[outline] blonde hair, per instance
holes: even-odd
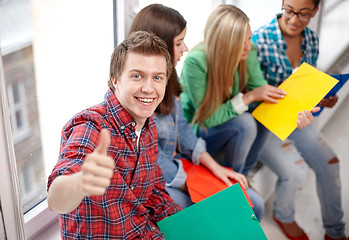
[[[202,103],[198,109],[193,119],[193,122],[198,122],[200,126],[204,120],[212,116],[222,103],[226,101],[232,97],[230,91],[234,84],[234,75],[235,71],[239,71],[240,79],[239,81],[240,91],[245,92],[246,90],[246,68],[245,61],[240,61],[240,58],[243,51],[245,36],[248,26],[249,20],[245,13],[238,8],[232,5],[220,5],[209,15],[204,31],[204,45],[208,66],[208,79],[206,93]]]

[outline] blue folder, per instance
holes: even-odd
[[[325,98],[329,98],[330,96],[334,96],[343,86],[347,81],[349,78],[349,74],[340,74],[336,75],[330,75],[334,78],[338,80],[338,82],[325,97]],[[313,116],[319,116],[322,111],[323,111],[324,107],[320,107],[320,111],[313,113]]]

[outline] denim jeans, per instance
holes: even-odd
[[[230,120],[218,126],[205,129],[203,128],[199,128],[198,136],[203,138],[206,142],[207,146],[207,150],[211,155],[215,155],[217,152],[224,151],[224,165],[232,168],[237,172],[247,175],[248,171],[255,165],[260,155],[261,151],[271,134],[271,133],[258,122],[253,117],[250,113],[246,112],[233,118]]]
[[[334,238],[343,237],[345,224],[342,219],[343,217],[343,211],[341,201],[341,188],[339,170],[339,162],[335,154],[325,140],[322,134],[311,124],[302,130],[297,129],[283,142],[274,136],[271,136],[268,143],[263,150],[261,157],[261,161],[277,174],[278,178],[276,185],[273,212],[276,218],[282,222],[288,223],[294,221],[295,205],[295,194],[296,190],[303,187],[306,175],[306,168],[304,161],[315,171],[318,197],[320,201],[323,221],[323,225],[328,235]]]
[[[193,204],[194,204],[191,200],[189,195],[185,193],[181,190],[179,188],[175,188],[166,186],[166,189],[173,200],[183,209],[188,207]],[[263,217],[265,208],[264,207],[264,203],[260,196],[253,190],[250,188],[246,188],[246,192],[250,199],[254,207],[252,208],[258,220],[261,221],[262,217]]]
[[[178,188],[174,187],[167,186],[165,187],[170,196],[174,201],[175,202],[183,209],[187,208],[188,207],[193,204],[194,204],[191,200],[189,195]]]

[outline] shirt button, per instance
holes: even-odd
[[[135,142],[136,140],[136,138],[133,138],[132,141]]]
[[[121,126],[121,129],[124,130],[125,128],[125,126]]]
[[[130,188],[132,192],[134,190],[134,186],[132,186]]]
[[[134,126],[137,124],[134,122],[132,122],[131,125]]]

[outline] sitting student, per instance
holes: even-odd
[[[179,211],[179,207],[170,197],[165,189],[165,182],[160,168],[157,163],[157,133],[155,123],[151,117],[154,111],[163,98],[167,82],[172,70],[172,64],[166,45],[159,37],[147,32],[138,31],[132,34],[115,49],[111,59],[109,88],[104,101],[75,115],[63,128],[59,159],[48,180],[48,203],[50,210],[60,213],[61,239],[164,239],[163,235],[157,227],[156,222]]]
[[[209,15],[204,31],[204,41],[188,53],[184,63],[181,79],[184,89],[180,96],[185,116],[188,121],[195,124],[197,134],[206,141],[208,153],[213,154],[224,150],[224,165],[232,168],[236,171],[246,175],[256,162],[263,146],[271,133],[254,119],[250,113],[246,112],[250,103],[262,101],[277,103],[277,99],[283,98],[286,93],[282,90],[267,84],[262,74],[257,57],[257,47],[251,43],[251,33],[248,17],[238,8],[232,5],[220,5]],[[299,114],[298,121],[298,127],[305,127],[313,118],[309,111],[304,111]]]
[[[143,30],[149,31],[154,33],[166,42],[170,53],[173,65],[173,70],[168,83],[165,94],[164,99],[155,111],[155,120],[158,132],[159,142],[159,152],[158,163],[163,171],[166,182],[166,189],[174,200],[183,208],[185,208],[193,204],[188,193],[186,185],[186,174],[183,168],[180,158],[185,158],[189,159],[196,164],[200,163],[205,166],[215,175],[229,186],[232,185],[230,179],[238,180],[243,188],[247,188],[247,180],[245,176],[232,170],[223,167],[216,162],[206,151],[206,144],[202,138],[197,138],[192,129],[184,117],[179,97],[181,91],[176,72],[174,68],[187,49],[184,40],[186,33],[186,22],[182,15],[174,9],[158,4],[152,4],[142,9],[136,16],[130,28],[130,33],[134,31]],[[249,187],[246,191],[254,205],[253,210],[260,221],[264,212],[264,204],[260,197]]]
[[[295,192],[302,187],[306,176],[307,168],[304,161],[316,172],[317,191],[321,206],[323,225],[326,231],[325,239],[345,239],[345,224],[343,220],[343,211],[341,201],[341,192],[339,160],[321,132],[312,124],[301,130],[297,129],[283,142],[272,136],[262,152],[261,161],[278,175],[278,179],[275,190],[275,197],[273,209],[273,217],[282,230],[289,239],[308,239],[307,235],[294,220],[295,210]],[[282,14],[277,15],[270,23],[263,26],[254,33],[253,40],[258,46],[258,54],[261,67],[265,77],[271,85],[277,86],[281,83],[303,62],[316,66],[319,50],[319,42],[316,33],[307,27],[311,18],[315,16],[319,6],[320,0],[282,0]],[[335,96],[321,101],[320,106],[325,107],[331,107],[337,102],[337,97]]]

